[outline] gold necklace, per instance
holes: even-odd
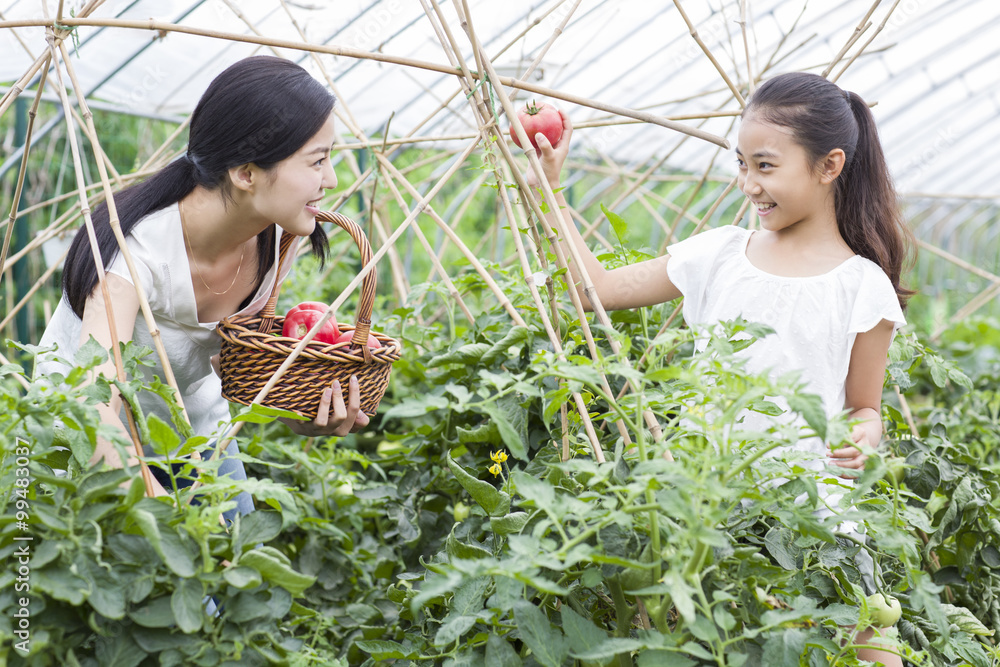
[[[225,291],[219,292],[214,290],[208,285],[204,279],[200,268],[195,258],[186,229],[181,201],[178,201],[178,209],[182,227],[182,233],[192,262],[200,280],[207,290],[213,294],[218,295],[224,295],[232,289],[238,278],[242,265],[245,254],[246,244],[244,242],[239,265],[233,280],[229,287]]]

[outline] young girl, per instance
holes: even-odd
[[[741,317],[771,326],[775,332],[746,349],[749,371],[777,375],[798,370],[810,392],[822,397],[828,417],[847,409],[851,420],[862,420],[851,433],[855,446],[837,446],[832,450],[817,438],[802,441],[795,447],[827,457],[831,464],[854,471],[863,468],[867,457],[860,448],[877,446],[882,436],[881,399],[888,349],[895,330],[905,323],[902,308],[910,291],[900,286],[900,273],[908,248],[908,231],[901,218],[872,115],[863,99],[814,74],[792,73],[769,80],[755,92],[743,113],[736,151],[739,169],[738,184],[760,215],[759,232],[730,225],[705,232],[669,247],[666,256],[608,271],[599,263],[570,219],[562,193],[555,198],[603,306],[609,310],[647,306],[684,296],[683,315],[690,328],[702,332],[716,323]],[[564,130],[559,146],[552,147],[541,133],[536,135],[545,179],[556,189],[573,127],[563,114]],[[898,656],[888,651],[860,650],[857,657],[891,666],[903,664]],[[870,630],[858,634],[857,643],[868,644],[874,632]],[[538,183],[533,172],[528,183]]]
[[[120,224],[159,331],[195,434],[209,436],[229,417],[228,403],[221,395],[221,381],[212,366],[222,343],[214,328],[219,320],[235,313],[255,313],[264,306],[275,280],[284,278],[292,263],[287,261],[276,276],[279,230],[310,237],[314,253],[325,256],[327,237],[314,220],[325,191],[338,184],[329,157],[335,138],[332,94],[297,64],[278,58],[258,55],[235,63],[213,79],[191,116],[187,154],[143,182],[115,195]],[[63,281],[64,295],[41,339],[41,346],[59,345],[54,355],[71,360],[79,346],[92,336],[106,349],[113,344],[87,232],[81,227],[65,262]],[[130,274],[110,226],[107,206],[102,203],[94,212],[93,223],[112,299],[117,339],[154,347]],[[339,383],[324,393],[314,422],[288,421],[292,430],[305,435],[344,435],[369,423],[361,410],[357,380],[351,379],[346,406]],[[172,423],[166,405],[149,391],[140,393],[141,409]],[[121,399],[116,393],[108,404],[100,406],[103,422],[122,428]],[[115,447],[101,439],[91,463],[104,460],[113,467],[123,466]],[[241,462],[231,457],[224,460],[219,472],[239,481],[247,478]],[[41,372],[66,371],[66,366],[53,359],[40,359]],[[237,508],[243,515],[253,510],[252,498],[245,492],[237,496]],[[146,379],[165,376],[159,357],[153,354],[154,367],[145,369]],[[170,477],[153,467],[158,495]],[[97,369],[114,377],[113,361]],[[231,442],[227,453],[237,451]]]

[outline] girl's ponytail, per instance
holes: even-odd
[[[845,165],[836,182],[835,211],[841,235],[855,253],[877,263],[891,280],[902,306],[913,291],[900,285],[902,269],[910,262],[909,254],[912,247],[912,233],[903,220],[881,146],[873,116],[864,100],[856,94],[846,92],[824,77],[807,73],[787,73],[768,80],[755,91],[743,113],[790,130],[798,142],[816,162],[837,148],[843,150],[846,157]]]
[[[889,276],[902,305],[914,292],[900,285],[902,268],[908,263],[908,249],[913,247],[912,233],[903,219],[878,135],[875,120],[866,102],[856,93],[844,91],[859,131],[855,150],[837,180],[835,208],[840,233],[854,252],[877,263]]]
[[[335,103],[335,97],[304,69],[293,62],[272,56],[254,56],[238,61],[216,77],[202,96],[191,116],[187,153],[142,183],[128,188],[114,196],[123,235],[127,236],[135,225],[146,216],[179,201],[199,185],[229,199],[231,195],[228,170],[251,162],[266,171],[296,152],[327,122]],[[73,241],[64,266],[63,289],[74,312],[82,318],[86,301],[98,284],[98,277],[86,229],[80,229]],[[102,262],[106,268],[120,249],[110,226],[107,206],[103,203],[94,210],[93,222]],[[275,228],[273,224],[257,235],[257,285],[261,283],[274,262]],[[313,252],[323,261],[328,247],[327,235],[318,223],[310,236]]]

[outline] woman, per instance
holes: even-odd
[[[258,55],[233,64],[214,79],[192,113],[187,154],[143,182],[115,195],[116,206],[139,282],[147,298],[195,434],[210,437],[229,416],[228,403],[221,397],[221,382],[212,364],[222,341],[214,331],[218,320],[237,313],[255,313],[262,308],[276,279],[284,279],[291,261],[277,274],[277,244],[281,231],[310,238],[314,253],[323,258],[327,248],[326,235],[314,220],[325,191],[338,183],[329,157],[335,138],[332,94],[298,65],[279,58]],[[71,360],[79,346],[93,336],[106,350],[113,342],[87,232],[81,228],[72,244],[63,273],[64,295],[42,337],[41,346],[57,345],[56,356]],[[110,226],[107,205],[98,206],[92,218],[112,300],[117,340],[152,346],[152,338],[144,318],[140,317],[137,290]],[[323,393],[317,417],[310,423],[289,420],[292,430],[302,435],[344,435],[369,423],[360,408],[357,379],[351,378],[346,404],[339,384]],[[150,391],[139,394],[141,410],[171,422],[168,406]],[[123,465],[118,453],[108,440],[99,439],[91,464],[103,460],[115,468]],[[115,393],[108,404],[99,406],[103,422],[122,428],[120,397]],[[247,479],[241,461],[228,457],[218,471],[237,480]],[[65,365],[50,357],[41,361],[39,372],[65,371]],[[237,496],[237,508],[243,515],[253,510],[252,498],[245,492]],[[162,495],[170,477],[154,467],[156,493]],[[153,367],[143,369],[147,379],[165,374],[156,355]],[[110,361],[97,369],[112,378],[115,371]]]

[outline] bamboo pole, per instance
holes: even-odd
[[[166,382],[175,392],[175,398],[186,421],[190,423],[182,397],[157,325],[123,233],[121,228],[111,185],[104,167],[103,150],[97,139],[96,129],[93,123],[93,117],[87,105],[64,43],[59,43],[63,57],[63,61],[74,88],[82,114],[90,131],[91,144],[103,188],[109,216],[109,224],[119,245],[119,250],[128,268],[139,302],[140,307],[156,351],[161,362]]]
[[[547,41],[540,50],[524,72],[520,74],[518,78],[524,79],[528,79],[547,53],[558,37],[561,36],[570,19],[576,11],[581,3],[581,0],[575,0],[574,4],[568,11]],[[516,99],[518,90],[513,89],[510,94],[512,100]]]
[[[434,251],[423,232],[418,225],[414,223],[413,228],[418,239],[431,261],[434,268],[441,277],[450,295],[456,302],[471,325],[475,322],[475,317],[465,303],[446,270],[441,263],[440,259]],[[386,184],[392,192],[398,204],[405,214],[409,215],[410,211],[402,195],[390,176],[386,173]],[[425,209],[425,213],[429,212]]]
[[[11,209],[0,252],[0,276],[4,275],[6,260],[14,225],[18,215],[18,209],[23,189],[32,140],[33,128],[44,85],[39,85],[31,107],[28,113],[28,118],[20,166],[11,205]],[[46,77],[47,69],[42,73],[42,84]],[[48,60],[44,65],[48,68]],[[52,54],[47,54],[50,60]],[[0,324],[0,331],[4,328]]]
[[[900,0],[896,0],[887,12],[883,20],[867,40],[847,62],[843,66],[836,75],[832,77],[831,81],[836,83],[843,74],[858,57],[864,53],[867,48],[872,42],[882,31],[885,27],[889,19],[899,4]]]
[[[58,89],[68,125],[67,139],[70,144],[82,211],[102,294],[106,305],[105,309],[109,331],[112,341],[111,351],[118,380],[124,382],[126,378],[124,371],[110,293],[107,284],[106,274],[99,251],[85,191],[82,161],[69,110],[70,105],[59,65],[59,56],[55,38],[51,32],[47,35],[51,58],[57,77]],[[151,473],[142,458],[144,454],[138,432],[131,409],[125,409],[128,428],[139,462],[146,495],[150,497],[154,495]],[[128,400],[122,396],[122,400],[127,406]],[[128,462],[123,461],[123,467]]]
[[[534,214],[544,229],[556,255],[559,267],[568,269],[569,265],[556,236],[556,230],[549,226],[544,214],[535,200],[516,164],[516,160],[504,142],[498,142],[498,146],[511,168],[525,199],[531,207]],[[612,325],[597,295],[578,250],[569,242],[568,249],[584,285],[584,290],[600,323],[611,330]],[[497,97],[508,115],[522,145],[527,147],[524,151],[536,174],[544,173],[522,125],[516,119],[510,99],[502,88],[495,88]],[[589,335],[589,326],[577,291],[567,278],[568,292],[580,316],[581,326],[586,339]],[[648,409],[643,411],[643,416],[656,442],[663,440],[663,432],[654,415]],[[553,216],[560,238],[570,238],[562,215]],[[546,179],[540,178],[540,182],[546,201],[555,202],[555,197]],[[491,62],[483,56],[483,64],[492,80],[497,78]],[[620,345],[612,336],[607,339],[614,353],[620,355]],[[484,56],[481,44],[473,42],[473,48]],[[594,355],[593,338],[588,338],[588,343]],[[581,411],[581,416],[587,414],[585,406]],[[631,365],[626,358],[622,362],[627,366]],[[608,392],[609,399],[613,400],[613,394]],[[667,458],[672,458],[667,451]]]
[[[481,124],[485,127],[493,116],[492,110],[487,108],[480,92],[473,84],[473,79],[469,74],[461,52],[446,23],[441,16],[443,34],[447,39],[442,45],[450,60],[457,63],[465,74],[464,84],[467,88],[467,97],[472,105],[474,113],[479,115]],[[561,341],[546,313],[521,241],[519,234],[515,234],[514,242],[525,278],[546,332],[556,352],[557,358],[566,359],[562,352]],[[573,398],[577,406],[595,457],[598,462],[604,462],[603,451],[589,415],[587,408],[579,392],[573,392]],[[505,187],[499,187],[498,192],[513,233],[516,223]],[[440,8],[435,0],[428,0],[435,12],[440,16]],[[493,161],[491,165],[498,178],[498,185],[502,185],[502,179]],[[474,51],[479,52],[479,43],[473,42]],[[499,129],[491,125],[497,137],[500,133]],[[428,11],[429,20],[434,21],[433,15]],[[467,19],[460,15],[460,20],[465,24]],[[502,148],[507,148],[505,143],[497,143]],[[452,50],[448,51],[449,42]]]
[[[63,25],[73,27],[111,27],[168,32],[175,32],[235,42],[248,43],[363,59],[454,75],[459,73],[450,68],[435,63],[346,47],[321,45],[203,29],[152,20],[95,19],[80,17],[63,19]],[[638,119],[729,148],[726,140],[710,133],[648,113],[626,108],[541,86],[517,79],[497,76],[495,80],[504,85],[568,102]],[[38,19],[0,21],[0,28],[48,26],[50,22]],[[479,79],[482,75],[477,72],[472,75]],[[0,115],[4,111],[0,105]]]
[[[32,286],[18,302],[7,314],[0,322],[0,331],[10,323],[20,310],[26,306],[30,299],[61,265],[68,253],[68,249],[61,256],[58,261],[53,263]]]
[[[707,46],[703,41],[694,25],[688,17],[681,4],[680,0],[673,0],[673,2],[687,26],[690,34],[695,41],[712,63],[733,94],[735,98],[739,103],[741,107],[746,107],[746,102],[737,86],[733,82]],[[728,143],[722,146],[729,149]]]
[[[740,12],[741,14],[739,23],[741,30],[744,49],[747,72],[748,97],[752,96],[755,89],[756,80],[753,74],[750,54],[749,41],[747,35],[747,15],[749,0],[740,0]]]
[[[855,28],[848,40],[820,75],[827,78],[836,65],[867,30],[872,25],[869,20],[879,5],[881,4],[882,0],[874,0],[868,11]]]

